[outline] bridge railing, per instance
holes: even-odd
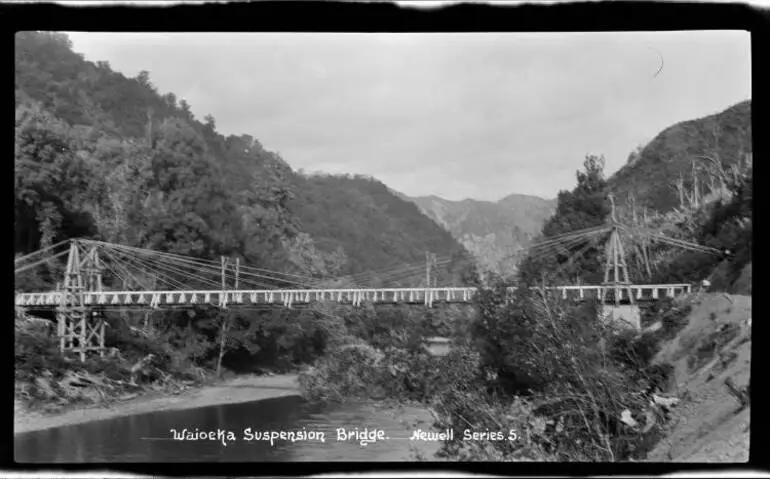
[[[351,289],[238,290],[158,291],[115,291],[83,292],[83,304],[98,306],[120,306],[143,305],[155,308],[165,305],[210,305],[220,307],[249,304],[261,305],[281,304],[285,306],[323,301],[328,301],[358,305],[363,302],[386,303],[424,303],[430,305],[435,302],[466,303],[471,301],[476,291],[475,287],[439,287],[435,288],[387,288]],[[628,287],[635,300],[655,299],[691,292],[691,284],[661,284],[657,285],[632,285],[619,289],[620,299],[628,299]],[[614,298],[615,288],[601,285],[550,286],[544,289],[561,291],[562,297],[576,299],[599,298],[605,290]],[[40,293],[21,293],[16,295],[15,302],[17,307],[57,306],[66,299],[67,292],[44,292]],[[509,287],[510,292],[516,291],[516,287]]]

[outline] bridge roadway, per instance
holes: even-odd
[[[181,306],[210,305],[218,307],[241,305],[279,305],[288,306],[306,304],[316,301],[331,301],[359,306],[362,302],[385,303],[423,304],[431,306],[435,303],[469,303],[477,289],[472,287],[436,287],[432,288],[329,289],[261,290],[224,290],[180,291],[118,291],[82,292],[84,305],[111,307],[146,306],[157,308],[164,306]],[[653,300],[665,296],[673,296],[691,292],[691,284],[659,284],[655,285],[630,285],[631,293],[637,301]],[[17,307],[38,309],[59,306],[69,293],[61,292],[42,292],[38,293],[16,293],[15,303]],[[595,285],[549,287],[548,290],[560,290],[563,298],[580,299],[599,297],[605,288],[614,299],[614,287]],[[621,288],[620,299],[628,299],[628,292]],[[516,287],[510,287],[509,291],[514,291]]]

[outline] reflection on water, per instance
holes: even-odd
[[[190,410],[162,412],[130,416],[21,434],[15,437],[15,457],[17,462],[197,462],[300,461],[403,461],[411,459],[409,436],[413,429],[406,424],[419,420],[426,421],[417,427],[429,428],[429,418],[424,412],[413,408],[398,412],[363,404],[327,409],[307,406],[298,395],[248,403],[217,406]],[[325,442],[276,440],[273,447],[269,441],[243,440],[246,428],[256,431],[305,431],[325,434]],[[381,440],[362,447],[357,441],[337,441],[336,428],[382,429],[389,440]],[[222,430],[222,434],[214,440],[173,440],[172,428],[180,434],[183,429],[196,430],[205,432]],[[427,455],[438,449],[438,444],[422,443],[417,446]],[[234,434],[236,441],[227,441],[228,431]]]

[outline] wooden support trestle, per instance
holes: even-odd
[[[78,353],[83,363],[89,352],[97,352],[103,357],[105,349],[105,329],[106,325],[103,310],[96,308],[85,302],[84,293],[88,291],[102,291],[101,265],[99,259],[97,247],[92,245],[81,258],[81,245],[76,241],[71,242],[63,288],[59,297],[59,304],[56,311],[58,337],[60,342],[60,350],[61,354]]]

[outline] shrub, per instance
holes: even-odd
[[[552,443],[552,431],[547,431],[548,421],[533,414],[533,403],[521,398],[516,398],[512,401],[501,401],[477,390],[454,389],[435,399],[434,408],[437,420],[433,427],[440,429],[452,428],[455,432],[453,439],[445,441],[437,455],[438,457],[459,461],[550,461],[556,458],[546,450]],[[502,434],[503,440],[469,440],[465,438],[466,430],[470,433],[481,433],[492,431]]]
[[[679,305],[673,304],[668,310],[664,311],[661,318],[662,322],[661,332],[662,331],[665,339],[672,339],[681,331],[686,327],[689,321],[688,317],[692,309],[691,304]]]
[[[671,363],[661,363],[659,364],[654,364],[649,366],[648,371],[648,377],[652,385],[665,392],[665,391],[669,390],[674,376],[675,368]]]
[[[723,346],[731,341],[740,334],[740,326],[733,324],[724,324],[701,339],[694,346],[690,346],[694,350],[687,350],[688,355],[687,364],[690,373],[696,371],[715,358]]]
[[[379,382],[378,378],[383,372],[377,368],[383,358],[382,352],[364,343],[360,342],[344,345],[331,351],[313,365],[304,369],[299,375],[300,391],[305,398],[312,401],[325,402],[339,402],[348,399],[355,399],[368,398],[375,385]]]
[[[609,351],[610,357],[615,361],[626,366],[637,368],[643,365],[649,364],[660,349],[660,345],[658,337],[653,333],[639,335],[634,331],[623,331],[610,342]]]
[[[481,367],[495,367],[500,376],[508,376],[512,382],[519,381],[519,390],[507,391],[507,395],[527,396],[537,405],[533,410],[534,415],[560,425],[560,433],[549,435],[551,443],[543,444],[543,450],[562,459],[575,460],[619,460],[633,453],[635,443],[621,442],[620,438],[630,433],[618,419],[625,408],[640,413],[648,404],[640,393],[651,386],[666,382],[671,370],[666,366],[654,367],[649,364],[658,349],[660,336],[653,334],[638,336],[635,332],[620,330],[599,320],[596,304],[589,302],[577,306],[546,295],[517,294],[512,303],[506,303],[501,295],[487,293],[477,295],[480,302],[478,324],[475,333],[484,362]],[[665,311],[665,331],[669,333],[681,325],[680,317],[658,304],[659,311]],[[522,378],[527,378],[529,390],[520,390]],[[495,362],[496,354],[505,358]]]
[[[129,361],[136,361],[144,357],[149,354],[155,355],[160,363],[165,363],[169,361],[168,355],[164,349],[163,342],[160,338],[151,338],[140,334],[131,330],[122,318],[108,316],[106,321],[108,326],[105,330],[105,346],[109,348],[114,347],[120,350],[123,357]]]

